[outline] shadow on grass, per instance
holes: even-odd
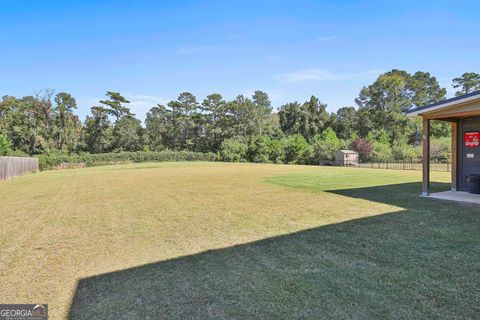
[[[80,280],[70,309],[70,319],[248,319],[349,318],[353,319],[420,318],[476,318],[480,311],[480,232],[480,208],[418,198],[419,183],[406,183],[395,185],[330,191],[345,196],[386,203],[404,208],[398,212],[315,228],[291,234],[146,265]],[[445,188],[445,184],[436,184],[433,188]]]

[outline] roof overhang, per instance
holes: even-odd
[[[480,91],[476,91],[465,95],[448,99],[425,106],[416,108],[406,112],[407,116],[412,117],[421,116],[442,119],[451,119],[456,117],[460,118],[470,114],[475,115],[480,114]]]

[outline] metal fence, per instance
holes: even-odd
[[[8,179],[25,174],[39,171],[39,162],[38,158],[18,157],[0,157],[0,180],[4,180]]]
[[[339,166],[346,166],[364,168],[380,169],[399,170],[422,170],[422,162],[418,161],[400,161],[378,162],[363,162],[335,161],[326,161],[322,163],[322,165]],[[430,161],[430,171],[451,172],[451,168],[452,168],[450,159],[445,159],[438,161]]]

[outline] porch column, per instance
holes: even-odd
[[[451,190],[453,191],[457,191],[457,158],[458,154],[457,153],[458,149],[457,144],[458,146],[458,122],[453,122],[451,123],[452,129],[452,147],[451,154],[452,152],[451,159]]]
[[[430,174],[430,120],[424,117],[423,120],[423,163],[422,186],[422,196],[429,196]]]

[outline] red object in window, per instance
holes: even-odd
[[[464,136],[464,140],[465,146],[471,148],[475,148],[479,146],[480,144],[480,132],[465,132]]]

